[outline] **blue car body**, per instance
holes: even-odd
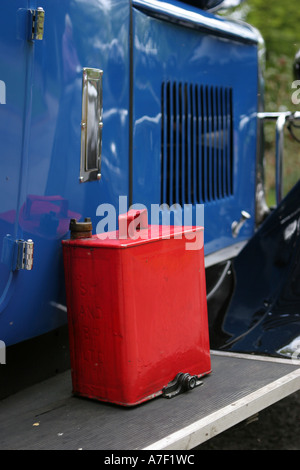
[[[1,164],[0,211],[0,339],[9,346],[37,336],[67,324],[61,241],[69,236],[69,223],[72,218],[80,220],[90,216],[95,229],[101,220],[99,207],[114,207],[117,213],[125,211],[134,204],[143,204],[150,213],[153,205],[161,206],[161,216],[171,214],[177,224],[183,214],[195,224],[197,207],[204,204],[205,255],[209,256],[251,238],[256,229],[256,206],[259,68],[258,56],[260,35],[250,26],[232,21],[179,1],[137,0],[73,0],[37,2],[22,0],[2,0],[0,9],[0,85],[0,142]],[[103,70],[103,124],[100,180],[80,182],[80,165],[83,71],[84,67]],[[14,249],[18,240],[34,241],[33,270],[16,269]],[[43,7],[45,12],[43,40],[29,39],[31,11]],[[242,210],[251,215],[236,238],[232,234],[232,222],[239,219]]]

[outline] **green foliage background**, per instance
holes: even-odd
[[[289,57],[293,58],[295,54],[300,47],[300,4],[299,0],[247,0],[243,6],[246,6],[246,20],[259,29],[263,36],[267,47],[267,60],[272,62],[272,58],[274,55]]]
[[[300,105],[294,105],[291,99],[293,91],[292,83],[295,79],[293,73],[293,63],[296,52],[300,49],[300,0],[245,0],[239,8],[241,18],[256,27],[264,38],[266,50],[265,87],[265,111],[300,111]],[[300,145],[291,138],[287,130],[285,136],[284,191],[286,192],[300,179]],[[275,172],[275,132],[274,123],[267,123],[265,127],[266,149],[266,174],[267,200],[270,205],[274,204]],[[300,139],[300,128],[296,134]]]

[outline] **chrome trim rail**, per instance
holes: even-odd
[[[257,44],[259,40],[259,38],[253,29],[243,22],[243,24],[207,13],[190,5],[179,2],[175,0],[171,1],[149,0],[132,0],[132,6],[154,17],[182,25],[202,30],[219,36],[228,38],[242,42]]]
[[[281,202],[283,195],[283,183],[282,172],[283,164],[284,142],[284,132],[285,126],[288,122],[292,122],[300,119],[300,112],[293,113],[289,111],[285,112],[261,112],[257,114],[258,119],[267,120],[276,120],[276,185],[276,201],[277,205]]]

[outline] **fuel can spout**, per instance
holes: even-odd
[[[91,238],[92,236],[92,225],[91,218],[88,217],[87,216],[83,222],[79,222],[75,219],[71,219],[69,228],[70,232],[70,238],[72,239]]]

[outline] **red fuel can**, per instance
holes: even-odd
[[[147,211],[130,211],[119,217],[119,230],[86,238],[81,237],[63,241],[63,249],[67,302],[73,394],[126,406],[134,405],[163,394],[170,397],[177,386],[174,379],[179,377],[192,388],[198,379],[211,372],[207,311],[202,227],[174,227],[147,225]],[[171,390],[170,395],[165,392]]]

